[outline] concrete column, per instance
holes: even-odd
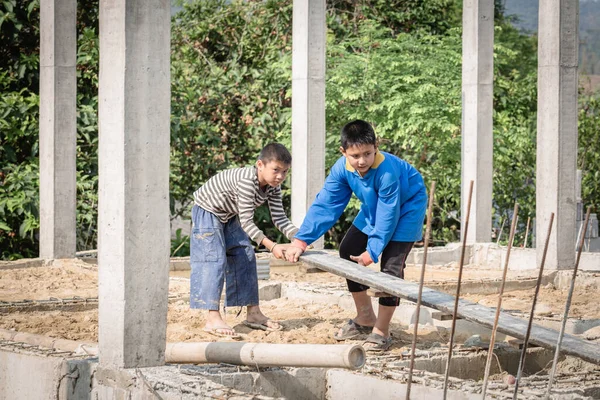
[[[493,59],[494,27],[494,0],[463,0],[463,42],[462,87],[462,153],[461,216],[463,226],[466,219],[470,180],[474,182],[467,242],[471,244],[478,242],[490,242],[492,225],[493,153]]]
[[[575,261],[576,221],[576,177],[577,147],[578,47],[578,28],[579,0],[540,0],[538,40],[538,109],[537,132],[536,193],[536,242],[538,262],[540,262],[547,233],[550,214],[554,211],[555,217],[545,267],[551,269],[564,269],[573,268]]]
[[[325,75],[326,35],[325,0],[293,0],[292,92],[292,197],[291,208],[292,220],[298,227],[302,223],[307,211],[324,183],[325,173]],[[315,248],[322,248],[322,238],[315,244]]]
[[[76,249],[76,69],[76,12],[77,4],[76,0],[42,0],[40,4],[40,115],[39,119],[40,165],[40,259],[74,258]]]
[[[169,228],[169,160],[170,126],[170,2],[166,0],[100,0],[99,136],[99,361],[103,366],[138,367],[163,365],[165,351],[170,239]]]

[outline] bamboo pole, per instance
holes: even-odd
[[[503,217],[502,220],[501,228],[500,228],[497,239],[497,243],[496,243],[498,246],[502,235],[504,226],[506,221],[506,218]]]
[[[532,306],[529,318],[527,330],[525,336],[518,369],[513,396],[513,400],[516,400],[518,396],[518,392],[519,382],[523,371],[527,347],[531,330],[539,289],[541,284],[544,266],[551,233],[555,213],[551,213],[548,230],[542,257],[538,278],[532,303]]]
[[[473,182],[471,179],[469,189],[469,193],[467,207],[467,213],[465,217],[465,224],[464,228],[460,262],[456,294],[454,306],[452,323],[451,328],[450,340],[444,380],[443,393],[443,399],[445,400],[447,397],[448,383],[450,364],[452,353],[458,305],[460,294],[461,283],[464,260],[470,213],[473,188]]]
[[[527,248],[527,242],[529,229],[530,223],[530,217],[528,217],[526,227],[525,237],[524,239],[523,246],[521,247]]]
[[[510,245],[511,248],[514,244],[514,234],[512,237],[512,240],[509,236],[509,240],[511,241],[509,245]],[[518,225],[518,219],[519,221],[518,215],[515,217],[516,221],[514,221],[515,225],[515,230]],[[512,230],[512,225],[511,228]],[[509,235],[510,237],[510,234]]]
[[[410,396],[413,372],[415,355],[419,321],[420,317],[420,311],[424,281],[427,258],[427,253],[428,249],[432,218],[432,212],[436,182],[433,180],[431,187],[427,214],[427,218],[424,244],[423,261],[420,277],[419,288],[417,299],[415,315],[415,320],[412,344],[409,374],[407,382],[406,396],[406,400],[410,400]]]
[[[576,261],[568,294],[561,326],[554,356],[553,362],[546,394],[546,399],[550,399],[551,390],[556,372],[556,368],[564,334],[573,294],[574,290],[575,282],[585,237],[587,230],[591,209],[590,205],[587,210],[581,236],[579,240],[579,244]]]
[[[184,343],[166,343],[165,362],[170,363],[223,363],[263,367],[271,366],[294,367],[338,368],[359,369],[365,364],[366,354],[364,348],[358,345],[296,344],[277,344],[234,342],[186,342]],[[62,351],[66,351],[93,356],[98,355],[97,343],[86,343],[75,341],[51,338],[41,335],[0,329],[0,339],[9,340]]]
[[[485,370],[482,392],[482,399],[485,399],[490,370],[492,361],[496,335],[502,302],[508,267],[510,255],[518,219],[518,211],[519,207],[518,203],[515,203],[514,208],[509,241],[504,266],[502,280],[499,292],[494,322],[491,334]]]

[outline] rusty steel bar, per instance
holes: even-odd
[[[591,209],[590,205],[587,210],[577,252],[577,257],[567,298],[564,313],[557,343],[554,356],[552,368],[550,374],[548,387],[547,388],[546,399],[549,399],[556,371],[556,368],[561,347],[571,303],[574,290],[575,282],[585,237],[587,230]]]
[[[447,396],[449,372],[452,353],[458,305],[460,294],[461,283],[465,252],[466,248],[466,242],[467,238],[472,196],[473,188],[473,182],[471,179],[469,189],[469,193],[467,207],[467,213],[465,217],[465,224],[464,228],[460,262],[456,294],[454,305],[449,347],[445,375],[443,393],[443,399],[445,400]]]
[[[499,291],[498,300],[493,327],[491,333],[485,370],[482,392],[482,399],[485,399],[491,364],[493,356],[493,352],[501,307],[502,303],[502,298],[504,290],[506,279],[510,255],[511,250],[515,234],[516,227],[518,219],[518,213],[519,207],[518,203],[515,203],[514,208],[509,240],[506,257],[504,265],[502,280]]]
[[[420,277],[419,288],[417,299],[415,315],[415,321],[412,344],[409,374],[407,382],[406,396],[406,400],[410,400],[410,396],[414,363],[418,330],[421,303],[424,281],[427,258],[427,254],[429,242],[429,238],[431,229],[432,212],[436,182],[434,180],[431,185],[427,216],[427,218],[424,244],[423,261]]]
[[[556,214],[551,213],[548,230],[542,257],[538,279],[534,295],[526,333],[521,354],[513,395],[513,400],[516,400],[518,396],[519,381],[521,377],[524,365],[527,347],[531,330],[534,314],[536,304],[540,286],[541,284],[544,266],[551,233],[554,216]]]

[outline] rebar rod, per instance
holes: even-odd
[[[527,330],[525,336],[517,373],[513,395],[513,400],[516,400],[518,395],[519,382],[523,371],[527,347],[531,330],[539,289],[541,284],[544,266],[552,228],[554,217],[554,213],[551,213],[549,222],[547,235],[544,247],[538,278],[532,303],[532,307],[530,312]]]
[[[576,277],[583,247],[584,240],[587,230],[591,209],[590,205],[587,210],[581,236],[579,240],[579,246],[577,251],[577,255],[570,286],[565,306],[565,309],[555,351],[553,362],[546,394],[546,399],[549,399],[556,371],[556,368],[564,334],[573,294],[574,290]]]
[[[433,206],[436,183],[434,180],[431,185],[427,216],[423,255],[423,259],[420,277],[419,288],[416,305],[414,329],[413,336],[410,362],[409,373],[407,383],[406,396],[406,400],[410,400],[411,385],[413,372],[417,338],[420,315],[420,310],[425,273],[427,258],[427,254],[429,242],[429,238],[431,229],[432,211]]]
[[[482,399],[485,399],[491,364],[493,356],[493,352],[501,307],[506,279],[510,255],[518,219],[518,213],[519,207],[518,203],[515,203],[514,208],[509,240],[504,266],[502,280],[498,296],[498,300],[493,327],[491,333],[485,370],[482,392]]]
[[[473,187],[473,180],[470,181],[466,216],[465,217],[465,222],[462,245],[457,286],[455,301],[454,305],[449,347],[445,373],[443,393],[443,399],[445,400],[447,396],[449,372],[450,368],[450,363],[452,354],[457,312],[460,293],[462,275],[468,230],[470,212]]]

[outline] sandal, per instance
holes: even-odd
[[[373,332],[369,334],[363,345],[367,343],[373,344],[376,346],[370,346],[364,349],[367,351],[374,352],[382,352],[386,351],[390,348],[392,344],[392,340],[393,340],[391,335],[387,338],[383,336]]]
[[[334,334],[334,339],[340,341],[354,338],[362,334],[369,333],[372,331],[373,327],[357,324],[354,320],[350,319],[341,327],[342,333],[340,334]]]
[[[203,328],[203,331],[214,336],[218,337],[236,339],[240,339],[242,336],[234,331],[233,328],[232,328],[225,326],[221,327],[217,327],[211,328],[207,327]],[[231,333],[226,333],[229,331]]]
[[[267,332],[279,331],[283,329],[283,326],[277,322],[268,319],[263,322],[251,322],[247,320],[243,320],[242,324],[252,329],[258,330],[269,331]],[[270,322],[277,324],[277,327],[273,327],[268,325],[269,321]]]

